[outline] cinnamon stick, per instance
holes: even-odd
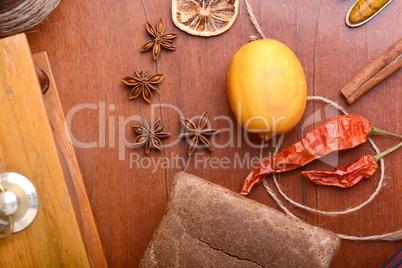
[[[366,67],[347,84],[341,89],[341,94],[345,97],[349,104],[353,103],[364,94],[373,87],[398,70],[402,68],[402,39],[400,39],[389,48],[385,51],[379,56],[370,64]]]

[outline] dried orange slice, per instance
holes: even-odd
[[[190,34],[200,36],[205,36],[205,37],[218,35],[228,30],[234,22],[238,14],[239,4],[239,0],[172,0],[172,19],[175,25],[182,30]]]

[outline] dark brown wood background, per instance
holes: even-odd
[[[217,116],[228,116],[235,122],[229,106],[226,90],[226,74],[232,55],[256,32],[249,20],[242,0],[237,20],[228,32],[213,38],[195,37],[181,31],[171,22],[171,1],[109,0],[63,1],[47,20],[27,33],[33,53],[45,50],[49,53],[65,114],[80,104],[96,104],[98,109],[81,109],[72,120],[72,133],[81,142],[98,142],[98,148],[76,148],[87,190],[108,263],[112,267],[136,267],[163,215],[173,177],[184,165],[174,167],[144,168],[130,167],[130,153],[138,153],[142,158],[145,151],[124,146],[124,152],[119,147],[119,137],[126,136],[130,143],[136,138],[130,126],[136,124],[129,116],[161,117],[167,131],[172,133],[171,141],[177,139],[181,131],[178,112],[166,107],[152,107],[140,99],[128,101],[129,89],[123,85],[120,78],[132,74],[134,69],[143,69],[166,74],[166,78],[160,85],[160,95],[153,94],[152,104],[168,104],[179,108],[186,118],[199,115],[208,110],[213,126],[218,129],[227,128],[230,124],[224,120],[212,120]],[[351,113],[370,118],[376,127],[402,134],[402,109],[401,70],[349,107],[339,94],[340,89],[365,66],[402,36],[402,1],[395,1],[369,23],[356,29],[349,28],[344,24],[345,15],[355,0],[258,1],[251,0],[257,19],[266,35],[284,43],[294,51],[304,68],[308,85],[308,94],[324,96],[348,108]],[[358,212],[338,217],[321,216],[288,206],[295,214],[308,223],[344,234],[365,236],[395,231],[402,228],[402,170],[400,166],[401,150],[386,157],[386,184],[374,201]],[[300,170],[280,175],[280,184],[289,196],[305,205],[324,210],[343,210],[361,203],[367,199],[378,185],[379,173],[349,190],[316,186],[300,177]],[[237,157],[258,157],[259,150],[246,144],[244,135],[238,133],[238,127],[235,123],[234,143],[224,148],[218,148],[212,153],[200,150],[198,158],[229,157],[231,168],[205,168],[201,162],[192,161],[187,171],[238,192],[250,168],[233,167]],[[342,245],[333,262],[333,267],[380,267],[402,246],[402,242],[364,242],[342,241]],[[144,27],[147,20],[154,25],[160,16],[165,20],[166,30],[180,33],[175,42],[177,52],[162,51],[159,62],[154,62],[150,53],[140,53],[139,49],[150,38]],[[286,135],[284,147],[302,138],[302,131],[308,131],[325,119],[337,113],[320,103],[308,104],[302,122]],[[316,161],[304,169],[332,169],[328,163],[344,165],[362,155],[371,153],[371,147],[367,144],[356,149],[327,157],[325,161]],[[187,144],[183,141],[161,151],[152,151],[144,165],[150,160],[158,161],[161,157],[186,156]],[[275,208],[279,208],[259,185],[248,197]],[[373,137],[382,151],[398,143],[397,138]],[[222,145],[230,140],[230,133],[223,131],[215,141]],[[106,117],[105,125],[99,122],[99,116],[102,112]],[[250,140],[259,145],[259,138],[251,135]],[[302,124],[312,119],[318,120],[315,124],[308,123]],[[123,152],[124,160],[119,160],[119,152]],[[273,150],[271,145],[265,153]],[[127,124],[118,123],[127,119]],[[105,146],[100,142],[105,137]]]

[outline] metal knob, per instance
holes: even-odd
[[[13,214],[18,210],[19,206],[19,199],[17,195],[13,192],[9,191],[4,191],[0,193],[0,214],[5,215],[3,216],[8,216]]]
[[[38,198],[36,190],[33,184],[25,177],[17,173],[11,172],[6,172],[4,173],[0,173],[0,238],[4,238],[13,233],[21,231],[28,227],[36,217],[38,209]]]

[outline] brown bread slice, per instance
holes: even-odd
[[[140,267],[328,267],[340,245],[340,240],[338,236],[331,232],[291,218],[286,215],[271,208],[249,199],[220,186],[186,173],[177,173],[175,177],[165,215],[153,237],[140,263]]]

